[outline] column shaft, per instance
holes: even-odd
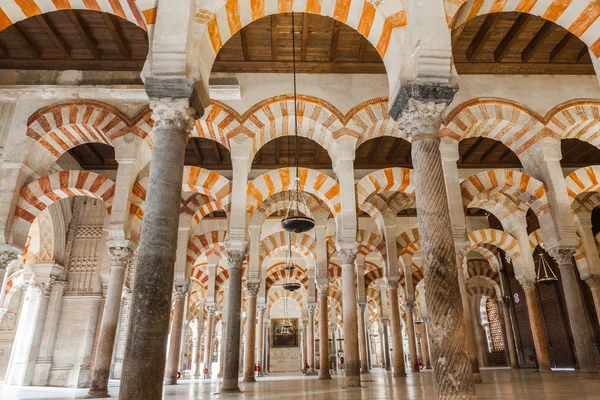
[[[244,373],[243,382],[255,382],[254,373],[255,356],[256,308],[257,295],[259,287],[259,284],[253,283],[247,283],[247,307],[246,334],[246,338],[244,356]]]
[[[194,361],[194,377],[200,378],[202,374],[202,343],[203,327],[200,325],[197,329],[197,339],[193,346],[195,350],[193,359]],[[199,321],[198,320],[198,324],[201,325]]]
[[[263,303],[258,306],[259,312],[258,323],[257,328],[258,326],[258,334],[256,338],[256,350],[258,353],[258,360],[257,364],[259,365],[260,369],[258,375],[259,377],[263,376],[264,370],[264,341],[265,331],[264,316],[266,309],[266,304]]]
[[[116,243],[109,243],[109,250],[111,254],[111,269],[106,297],[102,314],[102,319],[100,328],[92,377],[91,386],[88,392],[88,397],[97,398],[109,397],[108,392],[108,383],[111,364],[118,324],[119,316],[121,305],[121,300],[127,263],[131,255],[131,244],[123,242],[120,246]]]
[[[425,369],[432,369],[430,356],[429,339],[429,335],[427,322],[426,318],[423,318],[423,336],[422,340],[423,346],[423,362]]]
[[[174,290],[175,300],[172,324],[169,345],[167,368],[165,379],[165,384],[170,385],[177,384],[177,375],[178,371],[181,345],[183,333],[184,316],[185,308],[185,300],[187,292],[187,286],[183,285],[177,285]]]
[[[499,309],[502,309],[502,315],[504,322],[504,329],[509,356],[509,362],[511,368],[519,368],[518,359],[517,355],[515,342],[513,334],[511,320],[510,322],[509,298],[502,300],[500,305],[498,304]]]
[[[214,327],[214,312],[215,314],[214,306],[208,306],[207,309],[208,316],[207,327],[207,333],[205,337],[204,367],[204,368],[209,370],[207,374],[203,374],[205,379],[210,379],[212,371],[212,354],[213,350],[212,347],[213,343]]]
[[[398,377],[402,377],[406,376],[405,368],[403,344],[402,341],[402,330],[400,318],[398,290],[398,282],[389,280],[387,291],[390,303],[391,325],[392,332],[393,362],[393,376]]]
[[[321,285],[318,288],[319,323],[319,334],[320,356],[320,366],[318,379],[320,380],[331,379],[329,368],[329,358],[328,339],[329,335],[328,328],[328,285]]]
[[[587,279],[586,282],[590,288],[593,300],[595,311],[597,318],[598,321],[600,321],[600,282],[598,282],[594,281],[592,284],[591,279]],[[600,279],[596,278],[594,279],[596,279],[600,281]]]
[[[193,111],[189,106],[187,100],[165,100],[160,102],[152,101],[154,125],[152,129],[153,148],[149,174],[147,194],[144,211],[132,303],[132,310],[126,344],[119,396],[123,400],[134,399],[157,400],[162,398],[172,293],[174,274],[185,148],[193,122]]]
[[[224,356],[223,383],[221,391],[239,391],[238,379],[240,348],[241,301],[242,277],[242,264],[245,259],[246,252],[244,246],[244,250],[238,249],[234,250],[230,249],[227,250],[227,255],[229,267],[229,279],[228,296],[226,317],[225,346],[226,350]]]
[[[365,328],[365,315],[366,303],[358,303],[358,319],[359,339],[360,361],[360,370],[361,374],[365,374],[369,373],[368,365],[367,352],[367,344]]]
[[[405,305],[406,311],[406,321],[407,331],[409,346],[409,351],[411,367],[411,372],[419,372],[419,368],[417,366],[417,350],[416,339],[413,314],[414,306],[414,300],[408,300]]]
[[[524,285],[524,289],[532,333],[539,369],[543,371],[548,371],[551,369],[548,349],[542,319],[536,295],[535,283],[532,283],[528,285]]]
[[[307,350],[307,340],[308,324],[308,320],[303,320],[301,339],[302,343],[302,353],[301,357],[302,367],[301,369],[303,373],[305,373],[309,370],[305,367],[308,363]]]
[[[467,348],[469,355],[472,368],[473,378],[474,383],[481,383],[480,366],[472,321],[471,311],[462,264],[461,263],[466,255],[459,251],[457,251],[458,257],[457,261],[458,267],[458,278],[463,315],[464,331]]]
[[[383,353],[383,358],[385,362],[385,367],[386,371],[392,371],[391,361],[390,357],[389,340],[389,323],[390,323],[389,319],[384,319],[383,324],[384,324],[383,331],[383,343],[382,350],[384,354]]]
[[[360,387],[360,366],[358,342],[357,300],[356,293],[356,280],[354,266],[356,251],[343,249],[339,249],[338,252],[342,259],[342,288],[344,339],[344,358],[346,382],[346,387]]]

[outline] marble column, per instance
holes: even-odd
[[[594,304],[595,311],[598,321],[600,321],[600,275],[593,275],[584,280],[590,289],[592,296]]]
[[[371,329],[367,323],[366,328],[366,332],[367,350],[367,354],[368,370],[370,371],[372,368],[372,346],[371,333]]]
[[[393,362],[393,376],[398,377],[406,377],[402,333],[401,320],[399,306],[398,285],[398,281],[390,279],[387,282],[387,292],[390,305],[391,326],[392,334]]]
[[[260,283],[247,282],[247,304],[246,337],[244,355],[244,373],[243,382],[255,382],[254,374],[256,335],[256,308],[257,295],[260,287]]]
[[[506,340],[506,344],[508,348],[509,359],[509,363],[510,367],[514,369],[519,367],[515,341],[513,334],[512,325],[510,319],[510,313],[509,306],[510,298],[505,296],[500,300],[497,303],[498,310],[501,312],[504,325],[504,335]]]
[[[317,284],[318,296],[319,318],[319,329],[320,361],[320,365],[318,379],[321,380],[331,379],[329,368],[329,353],[328,342],[329,338],[328,319],[328,292],[329,286],[327,282]]]
[[[472,322],[474,337],[476,344],[479,365],[483,366],[487,366],[487,356],[486,352],[487,348],[485,334],[483,326],[481,323],[479,316],[472,312]]]
[[[573,255],[576,248],[566,247],[556,247],[549,250],[550,255],[554,258],[558,265],[560,272],[560,277],[563,287],[565,302],[567,307],[567,311],[580,370],[580,374],[592,377],[597,377],[598,371],[596,364],[595,354],[592,346],[591,333],[587,321],[582,299],[582,295],[575,270],[575,265],[573,261]]]
[[[124,357],[119,398],[125,400],[137,398],[148,400],[161,399],[162,395],[166,361],[166,354],[174,274],[185,149],[194,120],[194,110],[189,107],[188,100],[163,99],[158,101],[152,100],[150,104],[153,111],[152,118],[154,122],[151,135],[153,143],[146,198],[131,309],[131,314]]]
[[[359,341],[360,363],[360,370],[361,374],[365,374],[369,373],[368,365],[367,352],[367,344],[365,328],[365,317],[366,303],[361,302],[357,304],[358,310],[358,319]]]
[[[423,346],[423,360],[424,368],[427,369],[432,369],[430,356],[429,339],[429,334],[428,330],[427,317],[422,317],[423,323],[423,336],[422,340]]]
[[[247,243],[238,242],[240,243],[228,244],[226,250],[228,262],[229,279],[228,296],[226,317],[225,346],[227,350],[224,357],[223,384],[221,388],[221,392],[239,391],[238,379],[240,344],[241,302],[242,276],[242,264],[246,257],[246,253]]]
[[[336,325],[333,321],[330,326],[332,341],[332,349],[335,361],[334,372],[338,372],[338,366],[339,362],[338,357],[337,336],[336,331],[337,333],[337,327]]]
[[[385,371],[392,371],[391,361],[390,357],[389,340],[389,332],[390,318],[382,318],[383,330],[383,340],[382,338],[383,343],[382,347],[383,355],[383,359],[385,362]]]
[[[458,250],[457,253],[458,278],[463,315],[465,340],[470,359],[474,383],[481,383],[480,364],[472,321],[471,311],[463,267],[463,261],[466,256],[466,250]]]
[[[226,321],[222,320],[221,325],[221,334],[219,353],[219,371],[217,375],[218,379],[223,377],[224,366],[225,362],[225,349],[226,325]]]
[[[419,230],[423,264],[425,286],[427,290],[427,305],[430,322],[434,328],[432,341],[437,395],[441,398],[475,399],[475,394],[470,357],[466,347],[461,298],[458,280],[454,242],[440,149],[440,129],[443,111],[453,98],[456,87],[428,83],[407,88],[407,93],[435,93],[436,98],[432,98],[428,101],[419,101],[413,98],[403,97],[403,103],[407,108],[403,113],[400,123],[412,140],[411,152],[414,168],[414,179],[416,194],[417,221]]]
[[[358,247],[354,244],[343,246],[338,243],[338,255],[340,256],[342,265],[342,299],[344,335],[344,361],[345,367],[346,387],[360,387],[360,366],[358,342],[357,300],[356,287],[355,262]]]
[[[177,375],[178,371],[181,345],[183,334],[183,330],[185,307],[185,302],[188,291],[188,285],[175,285],[173,291],[173,296],[175,300],[169,345],[167,368],[165,379],[165,384],[170,385],[177,384]]]
[[[266,304],[262,303],[257,306],[258,312],[258,326],[257,324],[258,333],[256,339],[256,350],[258,354],[257,363],[260,367],[260,371],[258,373],[258,377],[262,377],[264,373],[264,339],[265,334],[264,321],[264,317],[266,309]]]
[[[110,370],[116,335],[121,304],[121,297],[123,289],[127,265],[132,255],[132,251],[134,247],[133,243],[126,241],[109,240],[107,243],[111,257],[111,266],[107,293],[105,298],[93,369],[92,373],[91,386],[88,392],[88,397],[93,398],[101,398],[110,397],[108,393],[108,383]]]
[[[527,307],[537,360],[540,371],[551,371],[548,347],[538,302],[537,300],[535,282],[532,280],[529,280],[521,282],[525,293]]]
[[[204,325],[201,323],[199,318],[197,318],[197,337],[194,346],[193,358],[194,362],[194,377],[199,379],[202,375],[202,340]]]
[[[309,370],[305,367],[308,363],[307,348],[307,340],[308,324],[308,320],[302,320],[302,330],[301,334],[302,348],[302,357],[301,363],[302,361],[302,367],[301,369],[303,373],[305,373]]]
[[[203,373],[204,379],[210,379],[212,371],[212,361],[214,328],[215,305],[210,305],[206,306],[207,316],[208,316],[207,323],[207,332],[205,337],[204,352],[204,366],[208,371],[207,375]]]
[[[308,375],[316,375],[318,374],[315,368],[315,329],[314,316],[316,309],[317,304],[312,303],[308,303],[308,328],[306,337],[307,339],[307,353],[309,369],[306,373]]]
[[[419,372],[419,368],[416,366],[417,362],[417,350],[415,330],[414,321],[414,308],[415,300],[408,300],[404,303],[406,311],[406,322],[408,339],[409,345],[409,352],[411,367],[411,372]]]

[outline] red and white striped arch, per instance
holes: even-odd
[[[289,272],[283,269],[283,264],[277,268],[269,270],[266,277],[266,281],[265,288],[267,294],[272,286],[280,282],[284,282],[288,279],[296,281],[301,284],[305,290],[308,290],[308,276],[305,271],[296,268]]]
[[[388,98],[376,98],[360,104],[355,107],[346,114],[346,127],[361,134],[357,146],[369,140],[384,136],[388,136],[400,138],[410,142],[411,138],[406,134],[405,130],[400,128],[398,122],[389,117],[388,110]]]
[[[596,57],[600,56],[600,10],[600,3],[596,0],[523,0],[517,1],[495,0],[445,0],[447,20],[451,29],[457,28],[471,19],[483,14],[503,12],[520,12],[535,15],[560,25],[579,38],[589,47]]]
[[[578,169],[567,176],[565,180],[568,195],[572,204],[578,196],[583,193],[596,192],[600,192],[600,166],[590,166]]]
[[[467,269],[469,276],[469,278],[473,277],[478,276],[486,277],[492,280],[498,284],[500,284],[500,277],[498,272],[493,270],[490,265],[487,261],[479,260],[468,260],[467,265]]]
[[[475,252],[484,257],[487,261],[491,269],[495,271],[499,271],[499,266],[498,255],[499,253],[496,246],[486,243],[481,242],[477,244],[468,246],[466,250],[466,255],[463,261],[464,264],[468,263],[468,256],[471,251]]]
[[[211,197],[220,203],[220,204],[225,211],[229,211],[230,203],[231,182],[223,176],[215,172],[205,169],[193,166],[186,166],[184,169],[182,191],[187,192],[194,192],[203,194]]]
[[[476,296],[479,295],[488,297],[492,299],[497,299],[496,291],[492,287],[485,285],[481,285],[478,281],[478,284],[467,285],[467,292],[470,297]]]
[[[259,262],[262,264],[263,260],[279,251],[287,249],[291,243],[291,248],[301,254],[305,258],[307,262],[314,262],[316,258],[316,242],[310,235],[303,233],[299,234],[293,233],[288,233],[284,231],[279,231],[268,236],[263,239],[260,244]]]
[[[358,206],[362,205],[369,197],[375,194],[387,192],[396,192],[405,193],[413,197],[415,193],[415,188],[411,178],[411,169],[395,167],[393,168],[388,168],[376,171],[369,174],[364,177],[356,184],[357,200]]]
[[[420,281],[424,279],[424,274],[421,268],[419,268],[416,264],[412,263],[411,266],[412,274],[413,288],[417,288],[416,287]],[[402,287],[406,287],[406,281],[403,269],[400,272],[400,278],[399,282]]]
[[[481,229],[469,233],[468,235],[471,245],[474,246],[481,244],[487,244],[495,246],[506,252],[512,259],[516,259],[520,257],[520,251],[518,243],[514,237],[506,232],[494,229]]]
[[[224,243],[227,236],[227,230],[214,230],[214,231],[192,236],[189,241],[186,255],[187,263],[193,265],[197,262],[198,258],[203,255],[206,256],[213,254],[222,257],[225,251]]]
[[[192,268],[191,273],[191,278],[196,280],[198,284],[200,284],[205,291],[208,290],[209,276],[206,262],[195,263]]]
[[[528,207],[523,202],[515,202],[507,196],[499,196],[494,193],[483,192],[476,195],[471,201],[468,206],[468,208],[479,208],[488,211],[501,221],[504,222],[508,219],[514,216],[520,216],[516,218],[518,219],[524,218],[527,212]]]
[[[288,292],[281,288],[276,289],[278,290],[273,290],[269,295],[267,299],[267,304],[269,312],[276,301],[286,298],[289,300],[287,301],[292,300],[298,303],[302,310],[307,307],[307,301],[305,296],[304,291],[300,290],[292,292]]]
[[[405,231],[399,234],[396,239],[399,251],[399,255],[406,254],[413,255],[420,250],[420,238],[419,231],[417,227],[413,227],[413,228]]]
[[[261,175],[248,184],[247,212],[249,220],[257,208],[267,199],[274,194],[294,188],[295,168],[280,168]],[[318,171],[305,168],[299,168],[298,173],[300,189],[314,195],[326,204],[335,217],[341,211],[340,190],[339,184],[332,178]]]
[[[376,282],[377,280],[385,278],[384,277],[383,267],[371,270],[364,275],[364,279],[365,287],[370,287],[372,283]]]
[[[0,0],[0,31],[18,22],[31,17],[42,14],[55,11],[72,9],[77,10],[88,10],[104,12],[115,15],[131,22],[143,29],[148,31],[148,26],[155,24],[156,10],[158,0],[139,0],[135,1],[131,0]]]
[[[489,99],[476,99],[468,101],[456,107],[445,119],[444,126],[441,130],[441,136],[450,138],[459,141],[473,137],[483,137],[493,139],[501,142],[509,148],[518,156],[533,143],[545,137],[552,136],[559,138],[557,134],[545,126],[540,115],[517,103],[503,99],[491,98]]]
[[[560,105],[549,112],[547,126],[555,132],[560,133],[563,139],[577,139],[588,143],[596,147],[600,147],[600,102],[591,100],[578,100]]]
[[[329,275],[329,279],[332,280],[336,281],[340,279],[341,279],[342,274],[342,270],[340,266],[339,265],[335,263],[330,261],[329,264],[329,269],[328,271]]]
[[[205,110],[203,117],[195,121],[190,137],[195,137],[208,139],[216,142],[222,145],[226,148],[230,150],[229,136],[232,131],[241,125],[241,116],[234,110],[223,103],[211,99],[210,105]]]
[[[383,265],[385,261],[386,250],[385,247],[385,243],[380,236],[375,233],[362,229],[357,231],[358,253],[360,255],[367,256],[371,253],[375,253],[375,254]]]

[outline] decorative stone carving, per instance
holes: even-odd
[[[398,289],[399,283],[399,281],[397,280],[391,279],[387,279],[386,282],[386,288],[389,289]]]
[[[2,251],[0,251],[0,269],[6,269],[9,263],[17,259],[19,255],[11,251],[5,250]]]
[[[364,313],[366,309],[366,303],[364,302],[359,302],[357,305],[361,313]]]
[[[229,241],[226,245],[226,255],[228,262],[228,268],[237,268],[241,269],[242,265],[246,258],[247,248],[247,242],[237,242],[233,243]]]
[[[260,315],[263,316],[264,316],[267,309],[267,305],[265,303],[261,303],[257,305],[258,310]]]
[[[155,122],[154,127],[158,129],[165,127],[174,128],[176,132],[180,132],[186,135],[193,128],[195,111],[189,106],[189,101],[185,99],[170,99],[167,98],[163,99],[150,101],[150,107],[153,111],[151,117]]]
[[[584,280],[591,289],[597,288],[600,288],[600,276],[598,275],[592,275],[586,279]]]
[[[415,304],[415,300],[407,300],[404,302],[404,306],[405,308],[407,313],[413,313]]]
[[[173,290],[173,297],[177,300],[183,300],[187,296],[188,290],[189,289],[188,285],[182,284],[184,285],[179,284],[178,285],[174,285]]]
[[[566,265],[573,265],[573,256],[576,250],[574,247],[566,246],[557,246],[550,249],[547,249],[547,251],[554,260],[555,260],[559,267]]]
[[[126,267],[127,262],[130,260],[133,251],[134,245],[132,242],[124,240],[108,240],[106,243],[110,253],[111,257],[111,264],[114,266],[119,266]]]
[[[389,326],[390,324],[390,319],[388,318],[381,318],[381,321],[384,326]]]
[[[442,121],[442,112],[447,107],[446,103],[427,102],[423,102],[413,99],[408,99],[408,110],[404,112],[399,125],[404,129],[407,135],[411,137],[413,141],[426,137],[431,138],[432,136],[439,138],[439,132]]]
[[[247,285],[247,292],[248,296],[256,297],[259,291],[260,287],[260,282],[248,282]]]
[[[214,304],[208,304],[210,305],[206,305],[206,310],[209,315],[214,316],[216,311],[216,305]]]
[[[328,296],[329,284],[328,282],[320,282],[316,284],[319,298],[320,297],[326,297]]]
[[[16,329],[17,321],[17,314],[13,312],[9,312],[8,313],[6,309],[0,309],[0,331],[12,331]]]
[[[308,312],[311,317],[314,316],[316,310],[317,304],[313,303],[309,303],[307,307],[308,308]]]
[[[358,250],[358,246],[357,243],[337,243],[337,247],[338,255],[342,261],[342,265],[354,265]]]

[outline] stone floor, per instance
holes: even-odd
[[[374,369],[370,375],[363,375],[364,385],[363,389],[342,389],[342,376],[336,376],[330,381],[319,381],[314,377],[305,377],[299,374],[272,374],[256,383],[242,385],[244,394],[232,394],[213,396],[218,390],[219,381],[214,380],[201,382],[190,380],[183,380],[177,385],[165,387],[164,399],[214,399],[218,398],[233,399],[284,399],[288,400],[303,399],[334,399],[349,400],[368,399],[372,400],[387,399],[435,399],[433,373],[429,371],[394,380],[390,373],[386,373],[380,369]],[[484,382],[476,387],[478,399],[547,399],[551,400],[570,399],[600,399],[600,380],[579,380],[573,370],[539,374],[530,370],[489,369],[482,372]],[[87,389],[39,388],[17,388],[0,384],[0,399],[6,400],[53,399],[80,399],[85,397]],[[118,391],[118,382],[114,382],[110,389],[111,394],[116,395]]]

